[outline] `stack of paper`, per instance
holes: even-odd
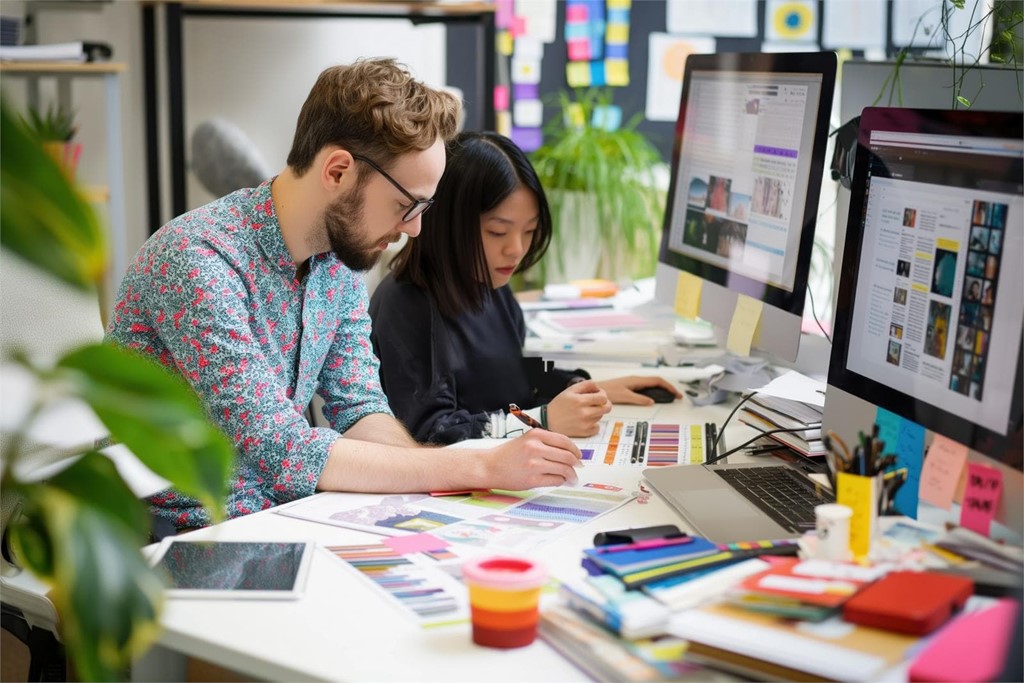
[[[806,456],[816,456],[824,454],[825,450],[821,437],[822,408],[808,403],[758,393],[745,403],[740,413],[741,421],[761,431],[767,431],[779,429],[792,429],[797,431],[786,433],[775,433],[767,436]]]
[[[56,61],[83,62],[87,59],[83,41],[36,45],[6,46],[0,47],[0,61],[16,61],[44,62]]]

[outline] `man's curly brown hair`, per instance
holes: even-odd
[[[359,60],[351,64],[329,67],[320,74],[300,111],[292,147],[286,162],[297,176],[302,176],[311,166],[315,157],[324,147],[335,145],[354,153],[365,155],[387,169],[401,154],[428,149],[439,138],[446,143],[456,135],[462,104],[449,93],[433,89],[414,79],[404,66],[389,58]]]

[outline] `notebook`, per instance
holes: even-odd
[[[583,439],[574,439],[581,452],[584,464],[630,465],[641,467],[660,467],[685,464],[701,464],[713,455],[712,450],[717,434],[717,426],[713,423],[676,423],[653,420],[648,421],[631,419],[606,419],[601,421],[599,434]]]
[[[835,501],[832,494],[818,486],[800,471],[785,464],[769,465],[756,463],[745,463],[666,467],[648,467],[643,473],[652,490],[662,498],[682,516],[695,532],[717,543],[742,542],[753,538],[764,539],[796,538],[814,527],[814,505]]]

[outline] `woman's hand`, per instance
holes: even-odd
[[[681,392],[670,382],[663,378],[655,376],[628,376],[602,381],[597,383],[613,404],[651,405],[655,402],[652,398],[636,393],[637,389],[653,387],[660,387],[672,393],[677,399],[682,398]]]
[[[584,380],[570,386],[559,394],[547,405],[547,426],[550,430],[572,437],[588,437],[598,433],[600,419],[611,410],[611,403],[605,392],[592,380]]]

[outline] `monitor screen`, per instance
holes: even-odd
[[[1016,468],[1021,468],[1022,386],[1022,347],[1024,312],[1024,148],[1022,114],[867,107],[861,119],[829,375],[829,403],[833,387],[913,421]]]
[[[795,359],[812,248],[837,63],[834,53],[758,54],[720,54],[691,56],[687,59],[674,143],[671,180],[662,237],[657,280],[658,301],[672,303],[680,270],[703,278],[700,316],[723,329],[729,326],[738,293],[766,303],[756,346],[784,358]],[[770,308],[789,315],[777,318]]]

